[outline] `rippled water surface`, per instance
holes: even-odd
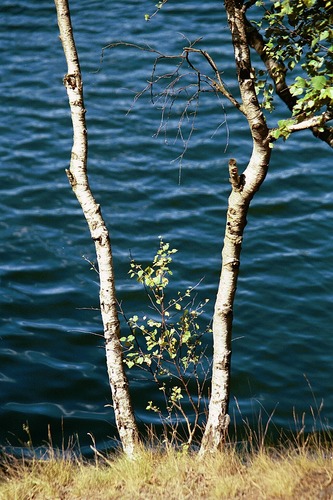
[[[21,427],[28,421],[33,439],[39,445],[46,437],[49,423],[55,440],[61,442],[61,435],[78,434],[83,447],[89,442],[87,432],[94,434],[100,447],[116,436],[104,358],[101,321],[99,316],[97,276],[83,257],[94,260],[93,248],[82,215],[69,187],[64,170],[69,163],[72,133],[67,97],[61,81],[66,69],[58,32],[53,1],[3,0],[0,8],[2,24],[1,38],[0,93],[2,117],[0,124],[1,331],[0,336],[0,443],[19,444],[25,437]],[[226,204],[229,191],[227,165],[229,157],[235,157],[244,166],[252,149],[245,122],[226,102],[217,100],[212,93],[202,95],[194,133],[181,166],[175,159],[184,151],[181,140],[175,141],[181,103],[176,103],[166,137],[163,131],[156,137],[161,111],[151,105],[148,94],[137,101],[128,115],[135,94],[144,88],[151,75],[154,55],[124,46],[105,51],[102,63],[100,50],[110,42],[120,40],[150,45],[166,53],[180,53],[189,40],[204,37],[200,47],[209,50],[221,68],[231,91],[235,91],[233,64],[222,2],[183,1],[168,5],[148,24],[143,15],[154,7],[152,2],[71,1],[72,15],[84,80],[89,136],[89,168],[91,184],[111,231],[119,297],[127,313],[144,313],[147,307],[136,285],[128,280],[129,255],[148,261],[157,247],[159,234],[180,250],[176,256],[173,292],[201,281],[198,296],[211,298],[205,317],[211,317],[218,280]],[[236,397],[244,418],[251,418],[261,408],[264,415],[273,413],[276,426],[291,427],[294,407],[298,415],[323,402],[322,418],[332,422],[333,402],[332,388],[333,250],[332,225],[333,210],[331,149],[304,132],[274,147],[270,172],[251,208],[245,239],[235,312],[232,372],[232,408]],[[130,373],[134,402],[140,422],[148,423],[150,416],[145,410],[147,400],[160,397],[139,373]],[[184,134],[188,133],[192,123],[184,121]]]

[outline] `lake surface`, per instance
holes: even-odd
[[[103,350],[102,327],[98,309],[97,276],[83,257],[94,261],[94,249],[79,207],[66,178],[72,139],[72,130],[66,92],[61,81],[67,69],[59,38],[53,1],[3,0],[0,8],[2,25],[1,34],[0,96],[2,113],[0,142],[1,318],[0,345],[0,445],[22,446],[28,439],[22,427],[28,422],[34,445],[42,445],[50,426],[55,445],[77,433],[83,450],[88,450],[91,432],[100,448],[110,446],[116,434]],[[190,41],[203,37],[200,47],[209,51],[218,64],[231,91],[236,92],[233,62],[222,2],[192,0],[168,5],[147,24],[143,16],[154,9],[152,2],[71,1],[72,18],[83,74],[89,138],[89,170],[91,184],[111,232],[119,300],[127,314],[145,314],[148,306],[137,284],[128,278],[130,255],[148,263],[158,246],[159,234],[177,250],[171,291],[175,293],[204,279],[198,288],[198,298],[210,298],[204,317],[211,318],[217,285],[229,187],[227,165],[232,156],[245,167],[252,149],[245,121],[229,104],[210,93],[202,94],[194,132],[181,166],[177,158],[185,150],[181,140],[176,140],[179,114],[185,101],[180,98],[171,113],[166,136],[163,129],[156,138],[161,118],[160,103],[152,107],[148,93],[133,104],[134,95],[142,90],[150,78],[155,55],[123,46],[106,51],[101,63],[101,49],[109,43],[121,40],[149,45],[166,54],[179,54]],[[293,414],[307,413],[308,430],[312,428],[311,406],[315,414],[322,401],[321,420],[332,424],[333,334],[333,174],[331,149],[305,132],[275,146],[267,179],[252,204],[246,230],[235,312],[232,370],[231,410],[239,422],[243,418],[255,421],[260,410],[265,418],[274,412],[273,425],[287,429],[295,427]],[[144,409],[149,399],[159,400],[159,394],[138,372],[129,373],[137,417],[143,426],[152,416]],[[190,119],[184,123],[185,140],[192,127]],[[282,106],[278,118],[285,116]]]

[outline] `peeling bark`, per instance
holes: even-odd
[[[102,216],[100,206],[94,198],[89,185],[87,173],[87,153],[88,149],[83,90],[79,60],[73,35],[68,0],[55,0],[60,36],[68,67],[68,71],[64,78],[64,84],[66,88],[70,105],[73,128],[73,143],[69,170],[66,171],[69,182],[81,206],[95,245],[100,281],[100,304],[104,330],[106,357],[107,367],[113,402],[116,423],[123,448],[127,455],[134,456],[139,444],[139,437],[129,393],[127,378],[124,369],[120,339],[120,325],[118,316],[111,245],[108,231]]]
[[[239,176],[236,160],[232,159],[229,163],[229,171],[232,190],[228,202],[227,217],[224,242],[222,253],[222,266],[213,319],[213,334],[214,350],[212,382],[208,419],[200,449],[200,455],[210,452],[215,452],[223,446],[227,435],[230,418],[228,414],[230,383],[231,345],[234,300],[236,291],[240,262],[240,257],[247,214],[251,200],[260,187],[265,178],[270,160],[271,149],[269,145],[269,132],[255,92],[254,79],[246,33],[244,9],[241,3],[233,0],[226,0],[225,4],[232,37],[240,92],[242,101],[242,110],[247,119],[253,141],[253,148],[251,158],[244,172]]]

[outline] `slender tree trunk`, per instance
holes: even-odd
[[[212,383],[208,419],[201,445],[200,453],[213,452],[221,448],[225,441],[230,420],[228,413],[230,386],[230,370],[232,329],[234,301],[240,264],[240,257],[244,231],[248,211],[251,200],[260,187],[266,175],[270,158],[269,131],[258,102],[254,86],[254,78],[246,35],[244,14],[242,2],[231,0],[226,0],[225,4],[234,47],[234,51],[244,115],[246,116],[253,139],[253,148],[251,158],[243,174],[239,175],[235,159],[230,160],[229,165],[230,181],[233,188],[229,198],[224,243],[222,254],[222,266],[213,319],[213,329],[214,349]]]
[[[73,144],[70,165],[70,169],[66,171],[69,181],[82,209],[95,245],[100,281],[100,306],[104,329],[106,356],[107,366],[113,401],[116,423],[123,448],[127,455],[133,456],[137,449],[139,442],[138,432],[131,403],[127,380],[122,359],[122,348],[119,340],[120,325],[118,316],[111,246],[108,231],[102,216],[100,207],[94,198],[89,185],[87,173],[87,134],[83,96],[83,88],[79,60],[74,40],[68,4],[68,0],[55,0],[60,36],[67,63],[68,71],[64,78],[64,84],[68,94],[73,126]]]

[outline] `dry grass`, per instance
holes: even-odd
[[[0,476],[0,498],[4,500],[46,500],[58,500],[159,499],[179,500],[186,499],[232,499],[241,498],[249,500],[266,499],[333,499],[333,471],[332,448],[326,441],[324,446],[317,443],[298,445],[294,443],[279,448],[242,451],[229,444],[224,451],[200,460],[195,453],[178,452],[173,449],[162,451],[155,449],[144,449],[135,461],[131,461],[121,454],[116,454],[103,458],[96,456],[95,461],[89,462],[81,458],[66,458],[61,454],[56,455],[52,450],[45,459],[20,460],[4,454]]]

